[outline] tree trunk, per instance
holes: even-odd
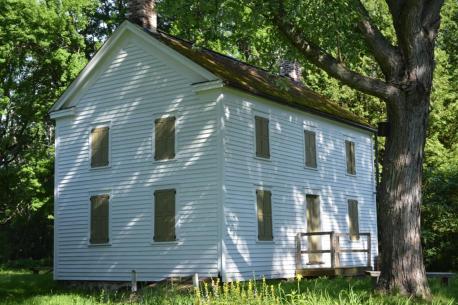
[[[429,299],[430,293],[427,283],[422,251],[420,235],[420,206],[422,198],[421,186],[422,182],[422,166],[429,108],[429,93],[425,92],[424,87],[416,83],[404,92],[397,101],[389,104],[388,109],[388,120],[390,124],[390,130],[386,140],[382,177],[380,188],[380,209],[384,212],[379,214],[381,245],[381,275],[377,287],[379,291],[388,292],[399,292],[406,295],[412,295]]]

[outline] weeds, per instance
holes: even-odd
[[[194,304],[199,305],[268,305],[274,304],[289,305],[383,305],[402,305],[429,304],[426,302],[410,298],[406,298],[401,296],[383,296],[372,293],[370,288],[364,280],[349,281],[348,279],[329,279],[323,278],[312,280],[302,281],[302,276],[297,276],[294,283],[282,282],[269,282],[264,279],[260,281],[251,280],[247,282],[236,282],[220,284],[219,280],[213,280],[209,283],[202,283],[199,288],[194,288]],[[437,305],[441,304],[446,305],[452,305],[456,303],[453,298],[436,297],[431,304]],[[343,282],[347,284],[347,287],[342,287]]]
[[[444,305],[453,305],[458,297],[458,280],[452,280],[448,287],[442,285],[437,281],[430,282],[433,293],[433,302],[429,303],[399,296],[378,295],[372,292],[370,281],[365,279],[334,278],[336,279],[321,278],[310,280],[297,276],[294,281],[269,280],[223,283],[216,279],[200,283],[199,289],[175,283],[163,284],[141,289],[134,297],[127,291],[112,292],[105,290],[94,291],[69,289],[54,282],[50,274],[33,275],[24,271],[0,270],[0,305],[128,305],[240,305],[364,305],[417,305],[421,304]]]

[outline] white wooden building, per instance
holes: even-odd
[[[154,281],[172,277],[185,277],[197,273],[202,277],[220,277],[225,281],[264,276],[268,278],[290,278],[303,269],[329,269],[371,266],[377,253],[377,236],[374,167],[373,129],[361,119],[287,77],[275,75],[206,49],[193,48],[192,44],[161,32],[151,32],[126,21],[115,32],[51,109],[50,115],[56,122],[54,277],[58,280],[128,281],[134,269],[140,281]],[[333,232],[301,237],[301,250],[316,252],[297,254],[297,233]],[[335,249],[367,249],[368,242],[366,233],[370,233],[370,252],[339,252]],[[327,252],[332,245],[334,256]]]

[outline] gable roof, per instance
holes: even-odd
[[[270,99],[279,103],[346,123],[372,131],[376,130],[366,120],[354,114],[348,110],[330,101],[312,90],[301,83],[294,81],[288,77],[272,74],[262,69],[233,58],[205,48],[195,48],[191,42],[176,37],[159,30],[155,32],[144,29],[150,35],[206,69],[223,80],[226,85],[252,94]]]
[[[159,30],[155,32],[150,31],[128,21],[124,21],[116,31],[104,44],[50,110],[51,117],[58,117],[56,112],[69,108],[65,106],[86,83],[95,67],[123,35],[127,31],[138,34],[151,43],[155,41],[159,42],[156,46],[162,46],[171,48],[178,54],[175,58],[184,64],[193,66],[193,70],[200,74],[206,79],[215,81],[215,76],[221,79],[225,85],[258,96],[292,107],[371,131],[376,131],[366,120],[354,114],[348,110],[330,101],[299,82],[294,81],[288,77],[272,74],[262,69],[233,58],[205,48],[196,47],[190,42],[176,37]]]

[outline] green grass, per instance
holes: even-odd
[[[101,290],[89,290],[73,289],[53,281],[51,274],[42,274],[38,275],[22,270],[0,269],[0,305],[50,305],[137,304],[207,304],[230,305],[234,304],[247,305],[255,304],[260,305],[282,304],[325,305],[360,305],[364,304],[373,305],[391,304],[396,305],[431,304],[455,304],[454,300],[458,300],[458,279],[452,280],[449,286],[445,287],[436,281],[431,281],[431,288],[433,292],[433,300],[429,303],[398,296],[383,296],[372,293],[370,281],[366,279],[356,279],[342,278],[330,279],[322,278],[311,280],[298,280],[289,282],[273,281],[264,281],[226,284],[222,286],[215,282],[202,284],[198,291],[188,286],[168,283],[142,289],[136,299],[131,299],[129,291],[108,292]]]

